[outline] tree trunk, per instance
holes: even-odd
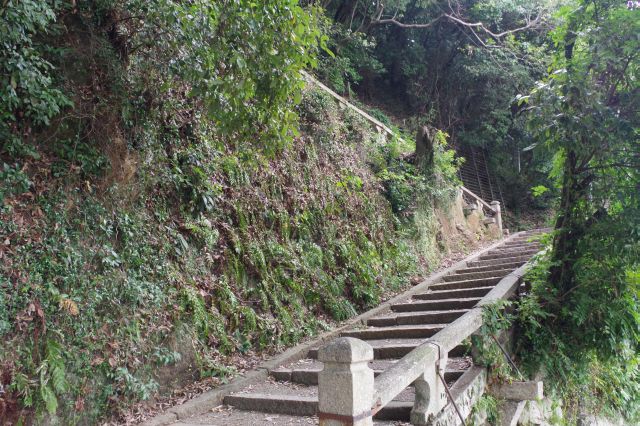
[[[572,263],[572,254],[575,253],[575,240],[572,232],[575,227],[573,215],[574,215],[575,199],[575,178],[574,174],[575,162],[575,152],[571,151],[567,155],[565,162],[560,209],[555,228],[557,234],[554,239],[552,259],[552,265],[550,269],[550,281],[554,286],[560,290],[560,298],[572,287],[573,278]]]
[[[418,130],[416,140],[415,163],[418,168],[424,171],[430,170],[432,168],[434,159],[434,143],[433,139],[435,135],[433,130],[426,126],[423,126]]]

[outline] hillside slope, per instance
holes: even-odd
[[[436,215],[445,223],[448,214],[435,212],[436,203],[446,208],[455,203],[445,181],[437,189],[445,194],[436,199],[427,179],[420,176],[403,158],[407,148],[381,138],[361,119],[319,91],[307,91],[300,107],[303,134],[275,155],[251,152],[204,138],[173,148],[171,154],[159,148],[120,165],[131,169],[125,177],[112,178],[113,168],[103,178],[91,181],[82,176],[82,166],[42,149],[38,158],[26,161],[23,170],[30,182],[27,191],[6,198],[2,209],[2,334],[3,384],[13,390],[5,397],[4,416],[27,414],[31,405],[39,412],[57,413],[62,423],[90,422],[127,408],[131,401],[148,398],[199,377],[231,375],[239,357],[250,363],[256,352],[271,352],[294,343],[379,302],[384,295],[407,287],[410,278],[437,266],[442,253],[455,247],[457,237],[466,245],[471,242],[450,224],[443,236]],[[70,168],[63,175],[55,171],[61,167]]]
[[[468,231],[456,189],[456,166],[441,137],[432,170],[419,174],[410,160],[411,142],[384,139],[355,113],[341,109],[329,95],[305,87],[299,71],[313,64],[319,36],[313,15],[292,2],[215,2],[199,4],[104,1],[98,2],[4,2],[0,22],[8,48],[0,52],[0,78],[5,88],[0,106],[0,180],[0,419],[9,424],[22,420],[58,424],[95,424],[101,419],[122,416],[134,402],[148,399],[198,379],[208,378],[212,387],[262,356],[298,342],[373,305],[410,284],[412,278],[436,267],[443,254],[456,249],[469,250],[485,233],[475,216]]]

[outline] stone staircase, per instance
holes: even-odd
[[[365,341],[373,347],[375,357],[369,366],[377,375],[472,308],[504,277],[525,263],[540,249],[540,245],[532,239],[543,230],[534,230],[514,235],[500,245],[472,260],[427,287],[426,291],[413,294],[409,300],[391,305],[389,309],[369,319],[361,326],[342,332],[339,336],[354,337]],[[224,397],[224,405],[206,414],[191,418],[182,419],[173,425],[274,425],[317,424],[318,396],[318,375],[324,366],[317,360],[318,348],[314,347],[308,350],[305,358],[269,370],[268,380],[247,387]],[[376,414],[375,419],[376,424],[395,424],[408,421],[414,398],[414,388],[410,386]],[[474,368],[468,346],[460,345],[450,351],[444,378],[454,394],[464,374]]]

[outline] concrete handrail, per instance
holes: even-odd
[[[492,206],[477,195],[465,187],[461,186],[462,192],[472,198],[493,213],[497,213],[496,212]]]
[[[401,138],[387,126],[364,111],[357,107],[322,83],[307,72],[303,70],[301,73],[305,78],[308,81],[316,85],[336,99],[339,102],[356,112],[375,126],[382,131],[383,131],[393,137]]]
[[[424,371],[426,365],[434,364],[441,358],[446,356],[448,352],[476,331],[482,326],[482,311],[484,306],[489,305],[501,299],[507,299],[513,295],[520,284],[529,264],[527,263],[505,277],[486,295],[479,302],[475,307],[437,333],[427,341],[412,351],[377,377],[374,383],[374,394],[372,406],[373,415],[390,402],[401,392],[418,378]]]
[[[354,105],[318,80],[309,73],[304,70],[300,72],[307,81],[317,86],[321,89],[329,94],[339,102],[357,113],[376,127],[379,131],[383,131],[391,136],[403,140],[393,130],[361,109]],[[500,215],[499,207],[495,208],[482,199],[467,188],[461,185],[461,191],[474,199],[487,209],[493,215],[495,214]]]

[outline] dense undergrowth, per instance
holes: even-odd
[[[631,425],[640,422],[640,170],[639,115],[638,54],[639,40],[635,35],[640,28],[640,22],[635,12],[614,1],[578,1],[558,12],[561,24],[550,33],[556,44],[549,76],[538,83],[531,93],[521,99],[531,108],[530,125],[545,155],[553,155],[549,165],[549,183],[558,194],[555,198],[557,212],[548,251],[532,274],[532,295],[521,307],[522,338],[520,344],[523,358],[531,370],[541,370],[552,387],[564,400],[569,419],[574,421],[587,414],[604,413]],[[536,192],[545,192],[546,188],[541,186]],[[621,33],[620,28],[631,29]]]
[[[232,374],[229,356],[254,351],[271,352],[323,330],[332,320],[343,320],[379,302],[384,293],[408,286],[410,276],[436,266],[441,248],[433,209],[452,200],[456,180],[453,156],[439,139],[434,169],[427,175],[417,172],[405,155],[414,148],[404,139],[385,140],[356,114],[340,109],[328,95],[304,87],[298,70],[314,64],[314,51],[323,38],[314,23],[314,12],[300,9],[295,1],[183,3],[170,2],[7,2],[1,7],[2,26],[11,34],[2,57],[3,95],[0,206],[0,386],[0,416],[10,423],[50,417],[55,424],[94,423],[108,415],[116,415],[134,401],[148,399],[166,385],[163,371],[178,371],[192,378]]]
[[[379,302],[382,293],[408,285],[408,277],[420,269],[419,259],[437,260],[437,245],[420,254],[410,234],[410,220],[393,214],[407,208],[401,191],[414,191],[403,180],[420,178],[410,172],[393,172],[399,183],[388,177],[401,152],[380,141],[359,118],[339,110],[327,95],[310,91],[301,107],[307,126],[303,135],[277,154],[268,156],[251,153],[203,137],[194,144],[175,147],[174,158],[185,158],[183,166],[159,151],[148,164],[138,163],[133,179],[100,191],[71,173],[55,179],[51,170],[60,159],[49,153],[25,163],[24,172],[31,182],[28,192],[6,199],[2,210],[3,258],[3,307],[1,320],[3,368],[10,372],[9,388],[27,405],[63,413],[65,418],[95,418],[125,401],[149,398],[159,387],[153,370],[189,355],[205,376],[225,373],[224,354],[276,348],[291,344],[324,328],[328,319],[343,320]],[[176,338],[193,346],[187,350],[171,347]],[[199,187],[188,179],[202,179]]]
[[[526,276],[531,288],[530,294],[518,304],[518,317],[515,322],[519,331],[517,350],[523,367],[530,377],[542,377],[545,383],[545,392],[565,409],[565,424],[576,424],[585,414],[598,414],[614,419],[623,418],[627,424],[637,424],[640,420],[640,359],[638,355],[637,299],[640,280],[637,269],[638,247],[634,234],[628,232],[622,224],[628,223],[623,216],[614,219],[618,226],[603,225],[588,234],[580,246],[583,257],[577,266],[579,286],[568,299],[549,284],[549,269],[551,265],[551,248],[536,256],[536,263]],[[549,245],[551,234],[544,241]],[[608,250],[601,250],[604,244]]]

